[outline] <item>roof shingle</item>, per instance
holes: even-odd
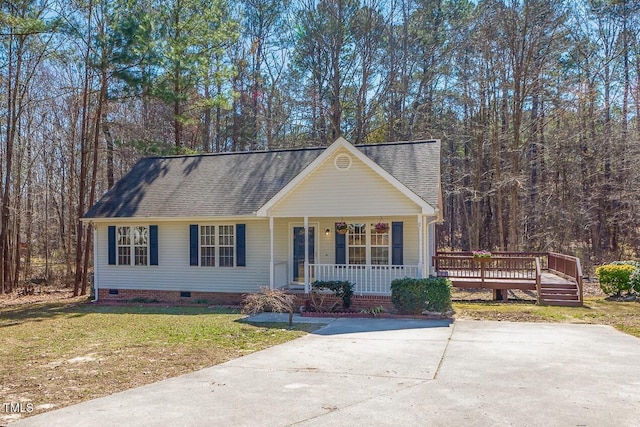
[[[301,172],[323,152],[325,148],[300,149],[234,153],[207,154],[190,156],[153,157],[142,159],[121,179],[85,214],[84,218],[137,218],[241,216],[251,216]],[[438,207],[438,187],[440,176],[440,141],[422,141],[355,146],[361,151],[421,198],[434,207]]]

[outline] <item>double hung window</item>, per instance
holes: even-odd
[[[370,223],[356,223],[354,224],[349,224],[349,230],[347,236],[347,263],[353,265],[365,264],[372,265],[390,265],[390,241],[390,231],[388,225],[385,232],[380,232],[376,230],[376,224]]]
[[[117,226],[117,261],[118,265],[128,265],[145,266],[149,264],[149,235],[147,226]]]
[[[235,233],[235,225],[200,225],[200,265],[211,267],[234,267],[236,262]]]

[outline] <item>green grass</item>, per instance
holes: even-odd
[[[530,303],[468,302],[454,302],[453,305],[457,318],[468,318],[482,320],[529,321],[538,322],[560,322],[598,324],[610,325],[621,331],[640,338],[640,302],[626,302],[608,301],[601,297],[586,297],[583,307],[570,307],[540,306]]]
[[[63,302],[57,302],[3,309],[0,318],[0,379],[0,402],[32,402],[36,409],[33,414],[60,407],[171,377],[216,364],[299,337],[315,327],[307,325],[296,325],[297,330],[289,330],[284,324],[253,325],[239,320],[243,317],[238,311],[195,307],[100,306]],[[0,413],[0,425],[6,420],[6,414]]]

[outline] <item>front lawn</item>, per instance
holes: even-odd
[[[237,321],[243,317],[237,310],[177,307],[99,306],[83,303],[59,301],[33,305],[3,308],[0,317],[0,379],[0,402],[31,404],[35,414],[161,380],[224,362],[301,336],[309,325],[295,325],[298,330],[288,330],[285,325],[253,325]],[[17,418],[16,414],[0,411],[0,425]]]

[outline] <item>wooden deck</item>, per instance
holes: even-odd
[[[480,289],[492,289],[495,300],[506,300],[508,289],[529,290],[535,290],[537,294],[537,300],[540,305],[582,306],[582,276],[579,259],[565,255],[554,253],[511,253],[505,252],[495,253],[489,258],[474,258],[471,253],[459,252],[439,252],[437,256],[433,257],[433,264],[439,277],[446,277],[450,279],[454,287]]]

